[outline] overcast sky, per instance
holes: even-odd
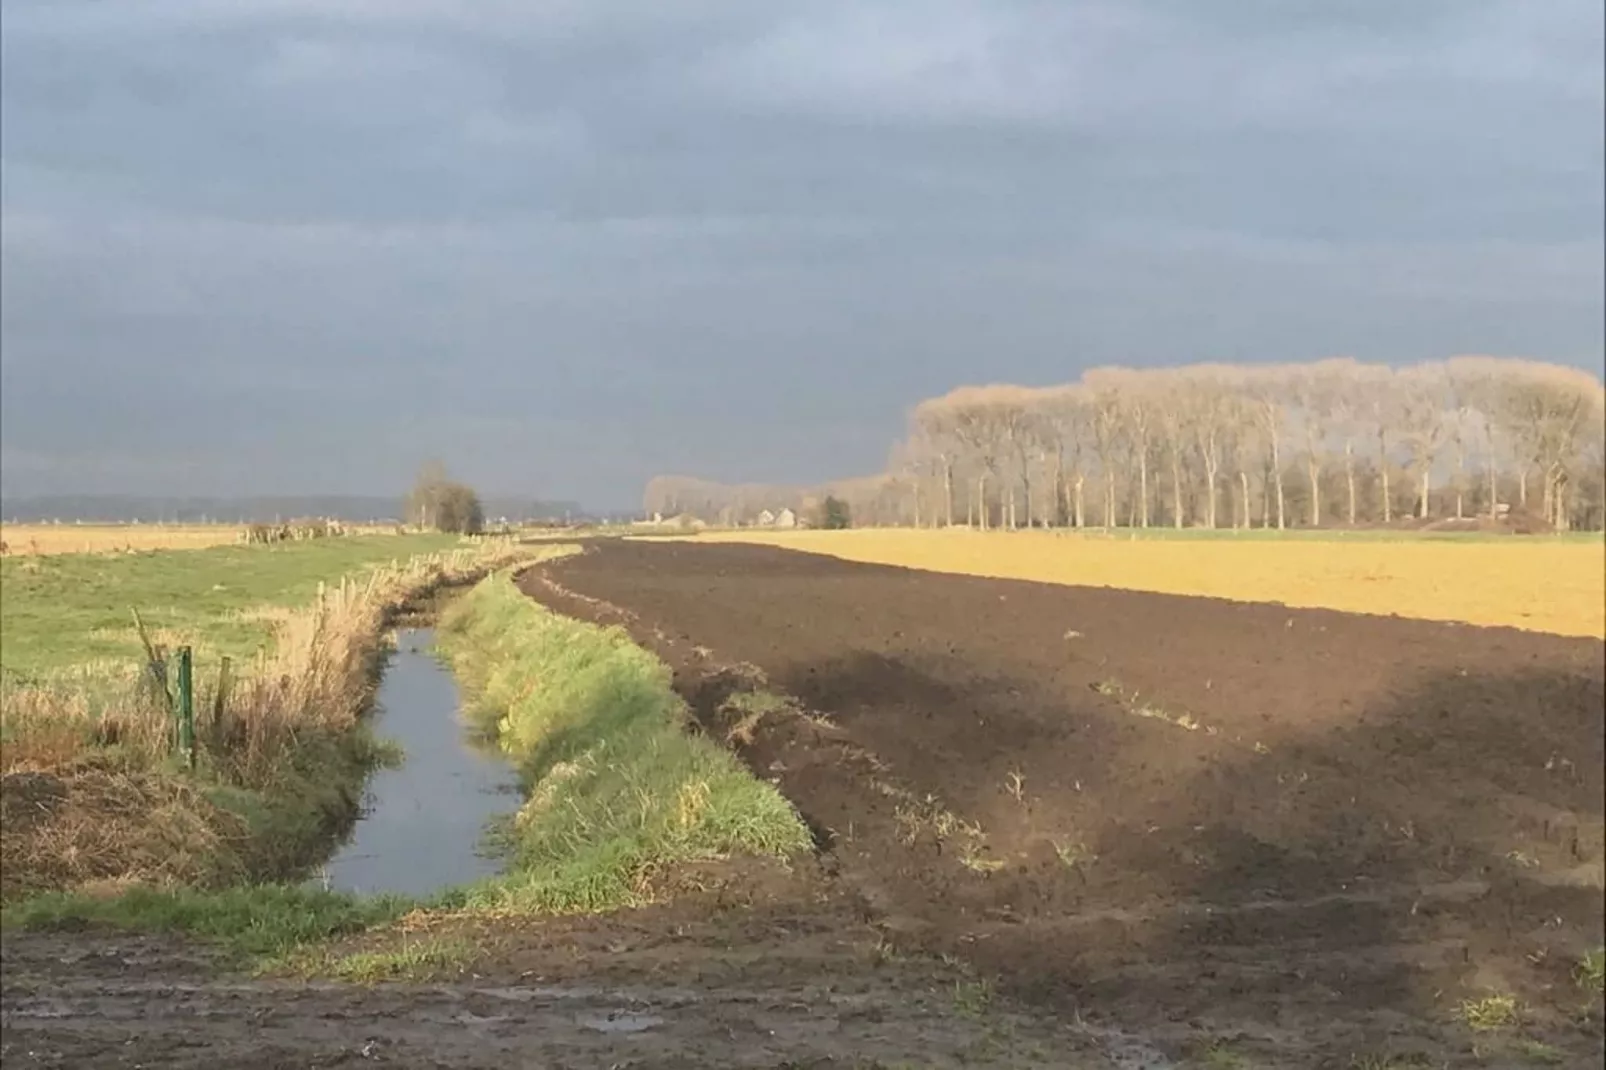
[[[1603,21],[1601,0],[674,0],[5,0],[0,8],[1,297],[0,476],[6,492],[380,492],[404,488],[418,462],[435,455],[482,489],[630,506],[648,475],[671,471],[732,480],[810,481],[877,470],[913,401],[969,381],[1065,382],[1090,364],[1301,360],[1335,354],[1404,362],[1478,351],[1601,367],[1603,343]]]

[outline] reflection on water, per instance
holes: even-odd
[[[399,768],[379,770],[370,781],[363,814],[349,839],[315,878],[329,888],[360,893],[393,893],[422,896],[498,872],[497,864],[478,850],[487,823],[516,809],[519,801],[515,773],[493,752],[471,745],[458,718],[459,696],[451,673],[432,656],[433,631],[408,628],[397,633],[397,649],[382,678],[375,710],[375,732],[402,745],[406,759]]]

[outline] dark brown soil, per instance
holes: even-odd
[[[799,712],[744,725],[732,741],[755,769],[776,781],[815,828],[841,886],[855,894],[867,919],[910,946],[957,954],[1041,1007],[1129,1021],[1250,1023],[1267,1030],[1314,1018],[1356,1022],[1359,1049],[1398,1017],[1447,1022],[1462,1000],[1509,992],[1525,1001],[1530,1029],[1598,1051],[1599,1018],[1571,976],[1580,955],[1603,942],[1603,775],[1606,681],[1601,641],[1223,601],[931,574],[752,546],[610,541],[525,575],[525,590],[560,611],[623,625],[667,660],[703,726],[724,738],[742,717],[730,695],[765,688],[796,700]]]

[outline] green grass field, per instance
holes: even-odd
[[[0,559],[0,668],[8,678],[40,678],[78,667],[123,663],[135,669],[143,658],[131,611],[136,609],[160,642],[181,638],[196,645],[198,660],[224,655],[247,659],[270,643],[275,611],[303,605],[314,599],[319,585],[398,559],[449,549],[460,542],[454,535],[377,535],[260,546],[236,546],[117,555],[62,555]]]

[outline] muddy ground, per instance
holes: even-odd
[[[1571,976],[1580,955],[1602,942],[1606,669],[1598,640],[1150,594],[946,576],[751,546],[611,542],[526,575],[525,589],[557,610],[622,624],[671,663],[703,726],[732,739],[754,768],[777,782],[816,829],[831,866],[875,922],[910,946],[960,956],[1018,998],[1055,1013],[1158,1028],[1166,1023],[1254,1043],[1301,1040],[1327,1059],[1412,1042],[1439,1053],[1462,1046],[1450,1021],[1463,1000],[1513,993],[1525,1003],[1527,1033],[1594,1063],[1600,1048],[1599,1008]],[[747,723],[730,694],[759,687],[794,698],[802,714]]]
[[[943,576],[748,546],[605,542],[521,578],[531,595],[564,613],[623,626],[672,665],[700,729],[717,735],[786,792],[815,830],[820,854],[788,871],[739,866],[683,875],[688,890],[661,907],[606,918],[445,925],[357,940],[351,952],[417,939],[474,950],[420,982],[363,987],[241,977],[182,944],[101,934],[6,935],[0,1056],[6,1066],[833,1067],[1337,1067],[1601,1065],[1601,1002],[1574,984],[1573,963],[1603,939],[1603,644],[1599,641],[1165,596]],[[1474,1034],[1455,1020],[1463,999],[1518,995],[1523,1020],[1496,1034]]]
[[[422,982],[363,985],[243,976],[190,947],[153,937],[44,934],[8,935],[4,945],[4,1018],[0,1030],[0,1064],[10,1068],[161,1067],[188,1070],[279,1070],[379,1066],[489,1070],[563,1068],[657,1070],[942,1067],[1162,1067],[1151,1048],[1117,1034],[1101,1033],[1003,1004],[959,970],[934,962],[877,958],[875,934],[829,912],[789,909],[784,918],[758,907],[729,916],[702,905],[597,921],[550,922],[527,931],[506,925],[432,936],[428,939],[476,938],[485,957]]]

